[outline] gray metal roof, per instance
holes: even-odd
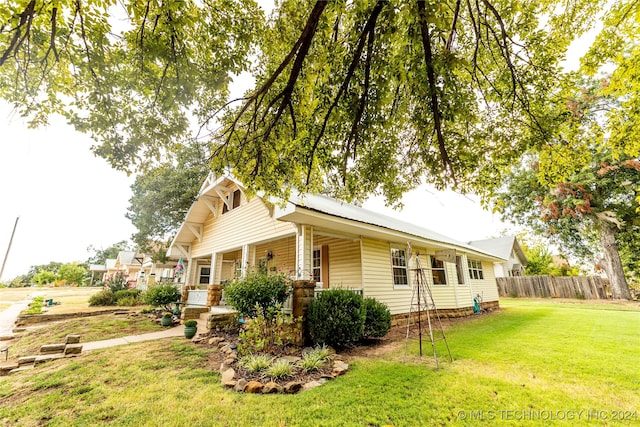
[[[306,194],[299,196],[294,196],[290,197],[290,202],[298,206],[342,218],[360,222],[408,234],[413,236],[432,241],[455,246],[495,257],[507,259],[492,252],[462,242],[434,231],[415,224],[402,221],[395,218],[344,202],[322,195],[315,195]]]
[[[526,266],[527,259],[519,245],[515,236],[504,236],[502,237],[470,241],[469,245],[483,250],[505,259],[509,259],[512,251],[515,251],[518,256]]]

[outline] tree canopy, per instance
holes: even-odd
[[[381,191],[391,201],[398,199],[402,192],[426,180],[440,187],[481,190],[498,185],[501,171],[531,145],[548,139],[553,123],[548,97],[554,97],[561,58],[572,40],[591,26],[600,4],[585,0],[558,1],[452,0],[435,2],[394,0],[322,1],[285,0],[278,2],[269,21],[252,0],[160,1],[81,1],[9,0],[0,15],[0,94],[40,125],[50,113],[61,112],[80,130],[90,133],[96,141],[95,151],[124,171],[151,165],[189,135],[209,141],[213,145],[212,168],[217,171],[231,170],[249,188],[283,196],[292,188],[313,192],[328,188],[341,198],[353,200]],[[248,69],[256,45],[256,86],[244,98],[223,108],[230,76]],[[189,129],[189,119],[200,123],[199,131]]]

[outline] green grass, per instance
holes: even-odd
[[[640,307],[617,308],[600,304],[557,304],[553,302],[506,300],[500,312],[456,324],[447,330],[447,338],[455,360],[451,363],[441,359],[441,370],[434,370],[428,340],[425,345],[427,357],[417,358],[417,342],[410,343],[406,362],[404,358],[404,341],[397,351],[376,359],[359,358],[350,362],[350,373],[299,395],[245,395],[222,390],[218,373],[208,365],[208,354],[213,348],[197,347],[183,339],[136,344],[98,351],[78,358],[50,363],[35,370],[0,378],[0,424],[11,426],[54,426],[104,424],[119,426],[247,426],[300,426],[533,425],[603,425],[603,420],[588,419],[588,411],[598,411],[609,418],[604,425],[622,424],[611,420],[613,410],[640,411],[640,374],[636,363],[640,337]],[[523,415],[549,417],[552,412],[555,417],[573,416],[575,420],[523,420]]]
[[[14,357],[25,355],[37,354],[41,345],[45,344],[62,343],[68,334],[81,334],[81,342],[85,342],[115,338],[137,334],[160,331],[162,328],[145,316],[131,316],[117,317],[111,314],[97,316],[78,318],[38,326],[21,335],[20,338],[10,344],[10,354]]]

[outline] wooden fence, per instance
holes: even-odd
[[[500,296],[509,297],[527,297],[597,299],[610,299],[608,289],[608,281],[599,277],[581,277],[577,276],[565,277],[543,276],[525,276],[521,277],[510,277],[496,278]]]

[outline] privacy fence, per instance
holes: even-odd
[[[608,285],[608,281],[599,277],[565,277],[543,276],[524,276],[522,277],[514,277],[496,278],[500,296],[509,297],[537,297],[595,299],[609,299]]]

